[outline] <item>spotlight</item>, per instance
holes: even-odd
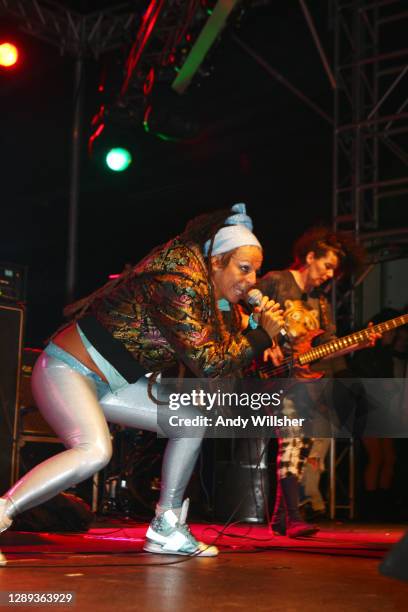
[[[13,66],[16,64],[18,57],[18,51],[15,45],[10,43],[6,42],[1,44],[0,45],[0,66],[8,68]]]
[[[122,172],[128,168],[132,161],[132,157],[130,153],[127,149],[121,148],[112,148],[107,154],[105,160],[108,167],[113,171],[118,172]]]

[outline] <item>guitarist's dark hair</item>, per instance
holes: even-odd
[[[338,272],[345,274],[350,274],[362,265],[365,253],[363,247],[355,241],[352,235],[348,233],[334,230],[328,227],[322,226],[309,228],[295,243],[293,249],[294,263],[292,267],[295,269],[299,268],[305,263],[306,257],[309,252],[314,252],[317,258],[322,257],[329,251],[333,251],[339,257],[339,268]]]

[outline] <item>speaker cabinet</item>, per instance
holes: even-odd
[[[2,495],[11,485],[15,459],[18,421],[17,416],[17,409],[19,398],[19,393],[24,322],[24,307],[0,304],[0,491]]]
[[[405,581],[408,581],[408,533],[406,533],[401,540],[396,543],[382,561],[379,568],[380,569],[380,573],[386,576]]]
[[[265,522],[268,512],[270,500],[270,484],[267,457],[267,448],[268,440],[254,439],[231,440],[234,444],[231,448],[231,457],[227,460],[217,460],[215,470],[215,519],[224,521],[228,520],[255,523],[261,523]]]

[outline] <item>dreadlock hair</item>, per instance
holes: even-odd
[[[225,329],[222,321],[222,317],[216,304],[215,295],[212,279],[212,266],[211,255],[215,236],[219,229],[225,226],[225,221],[231,214],[231,209],[222,209],[209,214],[203,214],[189,221],[185,229],[178,239],[184,242],[188,242],[197,244],[203,252],[206,240],[210,240],[210,245],[207,260],[207,267],[209,278],[211,304],[213,312],[216,313],[216,332],[221,338]],[[87,310],[90,305],[98,298],[108,294],[111,291],[120,283],[133,275],[133,266],[127,265],[122,273],[116,278],[109,281],[91,294],[71,304],[67,305],[64,309],[64,316],[76,320],[80,318]],[[225,267],[231,258],[232,252],[221,255],[221,264]],[[235,319],[234,323],[239,330],[239,319],[236,309],[234,309],[234,315]],[[58,329],[56,333],[71,323],[69,321],[66,325]],[[163,245],[154,248],[158,251]]]
[[[211,240],[213,241],[218,230],[225,226],[225,221],[231,214],[231,209],[222,209],[212,213],[208,213],[200,215],[189,221],[180,237],[181,240],[194,242],[200,246],[202,250],[206,241]],[[212,249],[212,245],[211,243],[210,252]]]
[[[348,233],[340,231],[335,231],[327,226],[317,226],[309,229],[295,242],[293,249],[294,262],[293,268],[298,269],[305,264],[307,254],[312,251],[317,258],[323,257],[328,251],[332,251],[339,257],[339,272],[347,276],[357,270],[363,263],[365,253],[363,247],[355,241],[353,237]]]

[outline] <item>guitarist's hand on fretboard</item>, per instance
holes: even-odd
[[[382,337],[382,333],[373,330],[369,332],[366,339],[359,342],[351,345],[346,348],[340,350],[333,354],[328,355],[322,358],[321,361],[329,360],[335,357],[341,357],[361,349],[370,348],[374,347],[377,341]],[[367,326],[367,331],[375,325],[371,322]]]
[[[381,332],[372,330],[374,331],[370,331],[369,336],[369,338],[367,342],[367,347],[374,347],[377,341],[382,338],[382,334]],[[373,321],[368,324],[368,329],[374,327]]]

